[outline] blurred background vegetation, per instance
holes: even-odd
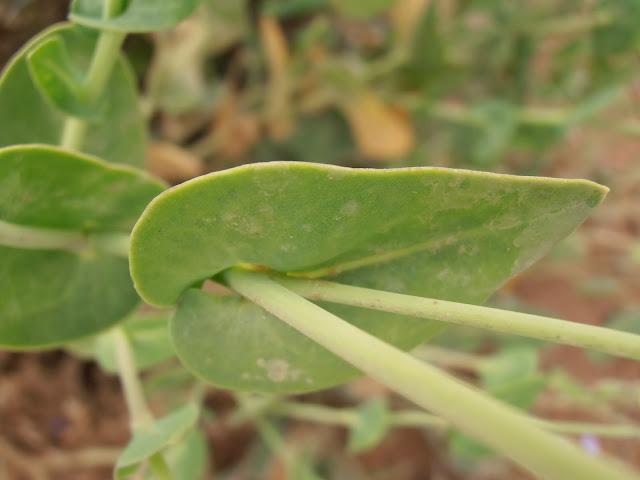
[[[196,14],[172,30],[129,37],[124,48],[138,76],[150,129],[149,170],[174,183],[208,172],[247,163],[276,160],[318,162],[369,168],[420,166],[454,167],[518,174],[592,179],[612,188],[610,195],[588,222],[537,265],[503,287],[490,302],[494,305],[640,332],[640,1],[632,0],[205,0]],[[493,394],[544,418],[634,425],[640,423],[639,364],[526,340],[504,337],[453,327],[431,346],[416,353],[490,390]],[[79,362],[58,351],[40,354],[1,353],[0,369],[15,398],[31,398],[18,406],[0,395],[0,416],[13,418],[0,445],[9,476],[29,471],[29,454],[41,459],[40,478],[109,478],[109,449],[88,461],[86,470],[70,472],[51,459],[51,451],[78,459],[78,447],[120,445],[126,440],[126,422],[115,382],[97,371],[91,363]],[[368,445],[365,453],[344,455],[344,429],[296,421],[279,423],[283,445],[296,449],[323,479],[504,479],[530,477],[460,435],[419,428],[398,428]],[[211,389],[206,395],[211,416],[203,427],[218,478],[310,478],[306,467],[292,477],[277,456],[268,456],[252,426],[226,424],[235,400],[227,393]],[[0,0],[0,66],[32,35],[66,15],[67,0]],[[347,408],[380,398],[391,408],[408,407],[402,399],[364,378],[341,388],[300,397],[304,401]],[[640,438],[583,437],[584,448],[607,452],[640,467]],[[167,367],[147,376],[151,395],[185,380]],[[37,434],[42,422],[57,425]]]

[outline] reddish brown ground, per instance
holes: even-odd
[[[111,478],[111,465],[128,438],[127,415],[117,379],[100,371],[94,363],[75,359],[60,351],[40,353],[18,353],[0,352],[0,480],[105,480]],[[585,239],[586,253],[573,260],[544,260],[506,287],[506,293],[564,319],[598,325],[606,324],[612,315],[630,306],[640,306],[640,266],[631,262],[628,256],[629,245],[640,242],[640,167],[640,140],[580,129],[573,133],[554,158],[546,175],[595,178],[613,188],[604,204],[580,231]],[[365,478],[404,480],[453,479],[497,480],[529,477],[506,462],[488,461],[480,464],[475,472],[465,474],[452,468],[444,439],[436,434],[406,428],[393,430],[380,446],[364,454],[349,458],[343,453],[346,438],[343,429],[291,422],[286,429],[286,438],[294,444],[313,444],[319,463],[331,462],[348,472],[357,472]],[[212,463],[218,469],[235,471],[228,479],[251,479],[245,465],[251,448],[259,441],[252,425],[230,426],[224,419],[233,409],[233,398],[225,392],[212,390],[207,397],[207,405],[219,415],[218,419],[204,422],[203,428],[211,445]],[[582,384],[592,386],[606,379],[619,379],[637,382],[640,378],[640,364],[632,361],[595,359],[574,348],[558,346],[545,350],[540,367],[548,371],[561,367]],[[555,419],[601,422],[632,422],[640,425],[640,411],[637,395],[600,408],[588,408],[548,391],[541,395],[535,407],[536,414]],[[55,19],[63,17],[68,1],[40,2],[40,15],[14,17],[10,22],[0,3],[0,64],[28,37]],[[337,406],[344,405],[350,395],[366,396],[388,391],[362,379],[349,388],[310,395],[307,400]],[[608,453],[640,468],[640,439],[630,440],[605,440],[602,445]],[[583,283],[600,276],[614,281],[615,287],[603,291],[585,290]],[[282,465],[273,461],[264,477],[270,480],[285,479]],[[394,398],[395,406],[406,406],[402,399]]]

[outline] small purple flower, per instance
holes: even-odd
[[[597,436],[590,434],[581,434],[580,437],[580,442],[585,450],[591,455],[595,456],[601,453],[601,447],[600,442]]]

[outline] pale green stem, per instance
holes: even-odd
[[[25,249],[48,249],[71,250],[81,250],[87,246],[87,237],[82,232],[14,225],[0,220],[0,245]]]
[[[141,383],[139,379],[134,356],[130,343],[121,327],[116,327],[111,331],[114,347],[114,351],[118,368],[118,373],[121,383],[130,418],[130,428],[133,433],[148,426],[153,423],[154,419],[145,399]],[[159,480],[173,480],[173,477],[166,463],[162,452],[157,452],[149,458],[149,464],[155,475]]]
[[[307,298],[356,306],[416,317],[435,320],[518,335],[595,350],[617,356],[640,360],[640,335],[604,328],[535,315],[467,304],[374,290],[324,281],[278,276],[273,278],[280,284],[302,296]]]
[[[507,456],[532,472],[546,478],[558,480],[574,479],[595,480],[614,478],[618,480],[630,480],[638,477],[625,467],[601,458],[589,457],[575,444],[542,430],[523,414],[480,391],[363,331],[292,292],[262,273],[230,269],[221,276],[230,287],[362,371],[435,414],[448,420],[455,427]]]
[[[351,408],[336,409],[318,405],[312,405],[295,402],[281,402],[267,409],[265,413],[291,418],[325,424],[352,427],[358,424],[359,418],[356,411]],[[588,433],[602,437],[623,438],[640,438],[640,428],[634,425],[616,424],[602,424],[581,422],[555,421],[531,417],[531,421],[546,430],[566,434],[577,434]],[[417,410],[400,410],[389,412],[389,425],[393,427],[423,427],[444,429],[449,427],[449,422],[442,418]]]
[[[95,103],[103,92],[109,79],[114,65],[120,54],[120,48],[127,34],[117,31],[103,30],[100,34],[88,71],[78,94],[81,99],[90,104]],[[61,141],[61,146],[71,150],[80,150],[84,141],[88,127],[88,123],[82,119],[74,117],[68,117],[64,123]],[[105,0],[103,11],[103,18],[109,18],[119,13],[124,5],[123,0]]]
[[[79,252],[94,249],[128,259],[129,243],[129,235],[125,233],[94,233],[88,234],[78,231],[54,229],[16,225],[0,220],[0,245],[24,249],[49,250],[63,250]]]
[[[359,420],[359,416],[355,410],[351,408],[336,409],[317,405],[304,404],[296,402],[281,402],[268,409],[267,413],[275,415],[333,425],[339,425],[347,427],[352,427],[358,424]],[[406,410],[408,411],[394,411],[389,413],[389,418],[388,422],[390,426],[408,426],[412,427],[421,426],[425,426],[439,428],[445,428],[449,425],[446,420],[424,412]]]
[[[118,367],[118,372],[121,382],[130,417],[130,421],[131,431],[135,431],[148,425],[153,422],[153,417],[144,397],[142,386],[139,380],[134,357],[129,341],[126,336],[121,327],[117,327],[112,330],[112,335],[115,355]]]
[[[486,363],[487,359],[481,356],[457,351],[453,351],[448,349],[432,345],[425,344],[418,347],[411,352],[415,356],[430,363],[435,364],[441,367],[452,369],[458,369],[475,372],[480,371]]]

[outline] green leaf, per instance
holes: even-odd
[[[374,447],[383,439],[387,432],[388,428],[389,414],[385,400],[381,398],[375,398],[360,405],[356,410],[358,417],[358,423],[350,429],[347,447],[350,452],[357,453],[367,450]]]
[[[94,248],[88,242],[86,247],[75,251],[49,250],[27,250],[0,246],[0,346],[24,348],[55,345],[94,334],[107,328],[125,317],[140,302],[128,274],[128,261]],[[160,183],[131,168],[111,166],[93,158],[46,146],[21,146],[0,149],[0,220],[14,225],[57,229],[72,232],[83,232],[89,236],[93,233],[128,232],[148,202],[164,188]]]
[[[607,189],[587,181],[532,178],[433,168],[382,170],[357,170],[325,165],[276,162],[245,166],[200,177],[160,194],[147,208],[133,230],[131,241],[131,271],[138,293],[151,304],[170,305],[181,299],[169,327],[178,355],[189,369],[212,383],[234,389],[281,392],[320,389],[346,381],[359,372],[285,324],[243,299],[215,296],[192,289],[227,268],[248,263],[279,272],[315,277],[329,277],[342,283],[421,296],[473,303],[483,302],[500,284],[542,256],[556,241],[570,233],[602,199]],[[409,349],[434,336],[444,326],[440,323],[339,305],[321,305],[342,318],[400,348]]]
[[[203,0],[164,0],[160,1],[154,0],[137,0],[129,2],[127,7],[121,14],[107,19],[103,18],[103,5],[105,0],[74,0],[71,6],[69,19],[74,22],[85,26],[103,30],[111,30],[140,33],[166,29],[176,25],[189,16]]]
[[[66,115],[85,118],[96,117],[99,113],[97,106],[86,103],[79,96],[82,80],[82,72],[75,71],[68,57],[62,38],[58,36],[54,36],[40,43],[27,56],[27,61],[33,82],[42,96],[53,106]],[[107,107],[102,103],[102,108]]]
[[[42,83],[43,68],[42,57],[51,47],[50,41],[62,42],[69,61],[68,71],[86,72],[95,46],[97,36],[82,28],[68,24],[58,24],[36,36],[19,51],[6,66],[0,78],[0,147],[18,144],[38,143],[56,145],[60,143],[66,117],[41,94],[29,71],[28,57],[34,51],[38,82]],[[121,57],[115,65],[108,83],[109,87],[98,105],[105,105],[104,110],[98,110],[99,116],[91,121],[82,152],[113,162],[143,166],[145,157],[146,139],[146,125],[139,112],[136,81],[125,59]],[[39,52],[38,48],[43,42],[46,46],[44,52]],[[66,105],[67,109],[79,109],[78,105]],[[59,101],[71,102],[70,98],[59,97]],[[54,42],[53,48],[58,48]]]
[[[207,465],[209,456],[207,442],[203,433],[196,429],[192,429],[187,433],[176,443],[167,447],[164,452],[164,457],[173,475],[173,478],[177,480],[198,480],[202,479]],[[155,480],[152,472],[148,472],[147,478]]]
[[[188,404],[183,407],[160,419],[156,420],[143,428],[134,431],[133,437],[121,455],[116,464],[115,478],[120,479],[125,478],[136,470],[136,465],[168,446],[179,440],[181,436],[195,424],[198,416],[198,408],[192,404]]]
[[[483,362],[481,372],[481,383],[486,389],[491,390],[499,387],[513,380],[528,376],[535,373],[537,368],[538,359],[537,350],[530,348],[523,347],[519,348],[512,348],[505,350]]]
[[[175,356],[174,350],[169,337],[167,325],[171,315],[168,311],[154,314],[134,314],[126,318],[122,324],[123,330],[129,341],[134,355],[137,370],[143,370]],[[70,345],[71,349],[79,354],[95,358],[102,368],[110,372],[118,372],[118,367],[114,352],[114,347],[111,335],[99,335],[99,336]]]
[[[394,0],[328,0],[335,10],[336,9],[339,14],[349,17],[353,17],[359,19],[366,19],[383,13],[393,5]]]

